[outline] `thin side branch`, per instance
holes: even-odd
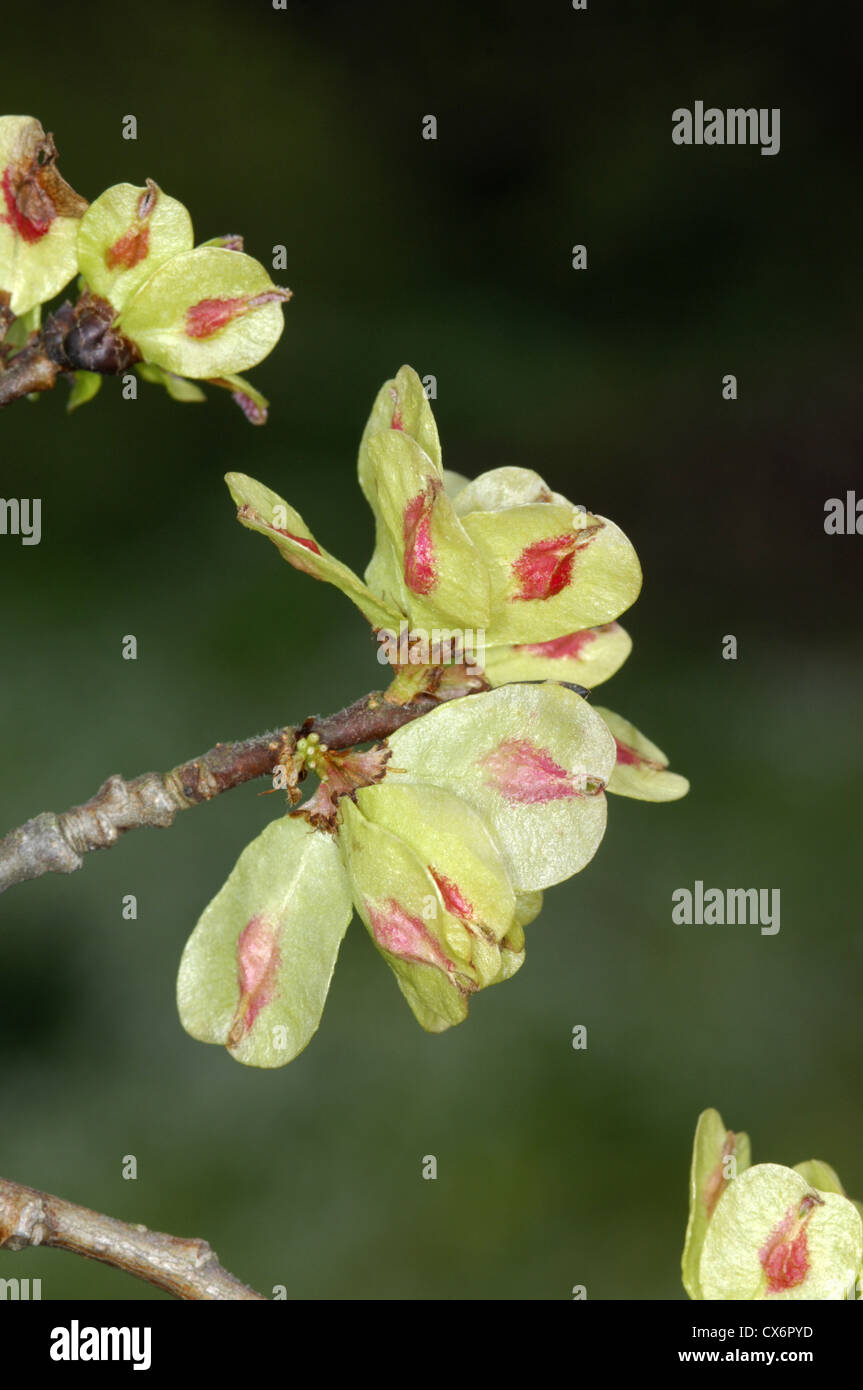
[[[13,358],[6,370],[0,370],[0,408],[15,400],[33,393],[53,389],[60,368],[47,356],[42,340],[24,349]]]
[[[113,774],[90,800],[63,813],[43,812],[0,840],[0,893],[16,884],[53,872],[70,873],[80,868],[87,853],[112,846],[125,833],[138,827],[170,827],[177,813],[259,777],[271,775],[285,747],[291,747],[299,733],[318,732],[321,742],[336,750],[383,739],[407,722],[427,713],[443,700],[465,694],[463,686],[414,697],[408,704],[395,703],[379,692],[370,693],[345,709],[324,719],[312,718],[300,726],[288,727],[242,741],[218,744],[206,753],[164,773],[146,773],[130,781]]]
[[[141,1225],[130,1224],[0,1177],[0,1248],[16,1251],[42,1245],[62,1249],[105,1263],[151,1284],[183,1300],[247,1300],[266,1301],[264,1295],[257,1293],[225,1270],[206,1241],[180,1238],[152,1231]]]

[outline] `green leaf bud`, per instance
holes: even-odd
[[[101,388],[103,377],[97,373],[86,371],[78,371],[72,374],[72,385],[66,408],[69,413],[92,400]]]

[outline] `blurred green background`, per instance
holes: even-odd
[[[320,1034],[291,1067],[259,1074],[184,1036],[175,1015],[174,978],[184,939],[244,845],[279,809],[248,786],[90,859],[81,873],[21,885],[0,900],[0,1173],[127,1219],[211,1241],[228,1268],[266,1292],[283,1283],[291,1298],[567,1298],[577,1283],[594,1299],[678,1298],[692,1129],[707,1104],[753,1135],[756,1160],[828,1159],[862,1196],[859,877],[860,727],[859,538],[824,536],[823,501],[860,483],[860,221],[853,45],[775,3],[609,7],[419,5],[152,3],[133,11],[97,3],[3,18],[3,106],[55,131],[64,174],[83,195],[150,175],[191,208],[199,238],[236,230],[263,261],[283,242],[294,292],[281,345],[252,377],[272,400],[271,423],[256,431],[219,391],[203,406],[181,406],[145,384],[133,404],[109,381],[96,402],[67,418],[64,385],[34,406],[20,401],[0,419],[0,494],[43,498],[42,545],[1,538],[0,830],[86,799],[109,773],[165,769],[223,740],[340,707],[381,679],[366,629],[342,596],[288,569],[270,546],[237,527],[221,475],[246,469],[293,500],[323,543],[361,570],[372,532],[354,480],[355,448],[376,388],[405,361],[438,378],[437,414],[448,466],[469,474],[506,463],[535,467],[572,499],[615,518],[643,559],[646,587],[626,622],[636,650],[600,698],[642,726],[692,779],[691,797],[676,806],[612,801],[607,839],[585,873],[549,893],[520,975],[476,1000],[467,1024],[440,1038],[422,1034],[357,921],[347,935]],[[782,150],[678,148],[670,140],[671,110],[695,102],[782,108]],[[671,892],[694,883],[781,889],[782,928],[672,926]],[[125,1276],[61,1253],[0,1254],[0,1277],[42,1277],[44,1298],[160,1298]],[[721,377],[738,375],[739,400],[721,400]],[[575,242],[588,245],[588,271],[570,269]],[[138,636],[138,662],[120,659],[124,634]],[[721,660],[722,636],[737,635],[739,660]],[[587,1052],[570,1047],[574,1024],[588,1025]],[[138,117],[138,142],[121,139],[123,115]],[[427,113],[438,116],[438,141],[419,138]],[[438,1181],[421,1180],[425,1154],[437,1155]],[[121,918],[126,893],[138,895],[138,921]],[[138,1181],[122,1180],[125,1154],[138,1157]]]

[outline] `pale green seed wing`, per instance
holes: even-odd
[[[11,310],[19,317],[58,294],[78,271],[77,241],[80,219],[72,216],[55,216],[34,240],[25,237],[10,215],[0,219],[0,289],[9,293]],[[33,118],[24,116],[2,116],[0,120],[0,211],[7,212],[2,197],[22,164],[28,163],[29,153],[44,136],[40,123]]]
[[[453,623],[461,628],[485,628],[489,619],[489,583],[485,565],[457,516],[444,487],[440,473],[416,441],[402,431],[392,430],[370,435],[366,447],[370,464],[373,505],[379,520],[375,551],[366,576],[378,588],[399,594],[400,606],[415,626],[431,629]]]
[[[242,372],[256,365],[273,349],[283,330],[283,304],[289,294],[275,286],[263,266],[244,253],[217,247],[201,247],[172,256],[146,280],[126,304],[118,322],[121,329],[138,347],[144,359],[179,375],[194,378],[210,378]]]
[[[506,686],[494,691],[451,701],[392,734],[388,741],[392,754],[388,776],[397,776],[396,767],[409,782],[441,786],[461,796],[486,821],[504,857],[513,887],[521,892],[544,888],[576,874],[593,856],[605,831],[606,805],[602,790],[614,767],[615,746],[607,727],[581,697],[559,685],[550,683],[534,686]]]
[[[375,471],[375,462],[369,447],[370,438],[379,434],[398,429],[414,440],[426,458],[429,474],[440,476],[441,452],[436,422],[418,376],[409,366],[403,366],[392,380],[385,382],[378,394],[363,433],[358,454],[358,476],[361,487],[375,517],[375,548],[364,577],[372,591],[390,605],[397,607],[402,615],[406,616],[402,555],[396,539],[392,537],[383,518]]]
[[[443,478],[445,489],[450,498],[454,501],[463,488],[468,485],[469,479],[465,476],[453,470],[443,469]],[[456,511],[458,515],[458,507],[456,503]]]
[[[411,845],[434,879],[449,910],[475,931],[488,931],[498,942],[507,936],[515,921],[516,899],[501,853],[481,817],[459,797],[444,788],[403,783],[396,772],[377,785],[359,790],[356,802],[368,820],[410,840]]]
[[[374,509],[376,502],[376,490],[374,478],[374,465],[368,450],[369,439],[380,432],[399,430],[416,441],[439,474],[441,467],[441,448],[434,416],[417,373],[407,365],[401,367],[395,378],[384,383],[377,395],[361,439],[358,460],[358,478],[365,496]]]
[[[352,889],[355,906],[373,940],[396,975],[397,982],[422,1028],[432,1032],[440,1032],[466,1019],[470,994],[479,987],[478,969],[471,959],[475,943],[466,927],[447,911],[433,877],[411,846],[397,834],[367,820],[360,809],[344,797],[341,804],[341,822],[338,841]],[[495,954],[492,976],[501,968],[497,947],[484,947],[482,961]]]
[[[748,1134],[728,1131],[718,1111],[709,1108],[701,1114],[697,1123],[690,1170],[689,1214],[682,1263],[683,1285],[692,1300],[703,1299],[699,1275],[701,1255],[708,1224],[727,1185],[750,1166],[751,1150]]]
[[[357,606],[373,627],[398,628],[399,614],[376,597],[350,568],[319,546],[300,514],[272,490],[244,474],[231,472],[225,476],[232,497],[238,508],[238,520],[248,529],[259,532],[275,544],[280,553],[294,568],[336,586]]]
[[[668,759],[664,753],[633,725],[612,711],[595,705],[595,712],[603,718],[615,739],[616,749],[616,765],[608,786],[609,792],[641,800],[661,802],[679,799],[689,791],[689,782],[684,776],[668,771]]]
[[[166,371],[154,364],[141,362],[136,365],[136,372],[145,381],[163,387],[171,398],[182,403],[199,403],[206,400],[206,394],[193,382]]]
[[[202,915],[185,948],[179,970],[177,994],[181,1022],[188,1033],[203,1042],[223,1044],[239,1062],[267,1069],[284,1065],[305,1048],[318,1028],[340,945],[352,914],[351,896],[339,853],[331,836],[311,829],[304,820],[286,817],[272,823],[243,851],[226,883]]]
[[[89,288],[109,301],[118,312],[154,272],[174,255],[192,250],[194,238],[191,217],[183,204],[165,194],[154,183],[142,188],[125,183],[110,187],[91,204],[81,221],[78,234],[78,262]]]
[[[0,223],[0,289],[10,292],[12,312],[23,315],[35,306],[53,298],[77,273],[76,245],[78,223],[74,218],[56,218],[49,231],[39,242],[28,244],[6,223]]]
[[[541,642],[612,621],[633,604],[641,588],[641,569],[634,549],[624,533],[612,522],[560,502],[533,503],[495,511],[464,512],[464,492],[456,497],[464,527],[488,567],[491,586],[492,617],[486,637],[491,644]]]
[[[808,1160],[794,1166],[794,1171],[801,1175],[808,1184],[821,1192],[832,1192],[842,1195],[847,1195],[835,1169],[830,1165],[821,1160]]]
[[[816,1192],[798,1172],[775,1164],[759,1164],[748,1169],[726,1188],[706,1231],[698,1275],[705,1300],[842,1300],[853,1296],[863,1260],[863,1222],[852,1201],[834,1192]]]
[[[539,643],[491,646],[486,651],[485,672],[492,685],[499,685],[515,681],[552,680],[573,683],[592,689],[612,676],[622,665],[632,649],[632,639],[617,622],[586,629]]]
[[[467,515],[476,511],[497,512],[535,503],[550,503],[557,500],[567,501],[556,497],[543,478],[533,470],[514,466],[505,466],[484,472],[472,480],[462,479],[462,485],[455,488],[456,510],[459,515]]]

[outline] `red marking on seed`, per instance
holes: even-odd
[[[238,939],[237,950],[238,973],[240,988],[240,1001],[229,1033],[228,1044],[235,1045],[245,1033],[250,1031],[260,1011],[271,1002],[276,992],[276,977],[281,964],[281,956],[278,947],[278,930],[274,923],[260,914],[251,918]]]
[[[577,537],[571,533],[541,540],[526,547],[511,567],[519,586],[511,601],[545,600],[556,595],[571,583]]]
[[[306,538],[294,535],[284,529],[276,527],[272,527],[273,530],[317,555],[321,554],[320,548],[314,540],[310,538]]]
[[[9,167],[3,173],[2,185],[6,214],[0,217],[0,221],[5,221],[14,229],[26,244],[35,244],[49,231],[54,218],[53,216],[38,221],[29,219],[20,211],[12,191]]]
[[[113,270],[119,267],[130,270],[148,256],[150,232],[149,225],[132,227],[107,250],[104,257],[107,268]]]
[[[404,559],[403,566],[405,582],[412,592],[419,594],[428,594],[435,588],[438,579],[435,552],[431,534],[431,520],[434,503],[441,486],[439,480],[432,479],[424,490],[406,504],[403,516]]]
[[[664,770],[663,763],[650,759],[640,754],[632,747],[615,738],[615,742],[617,751],[616,760],[618,764],[644,767],[656,771]]]
[[[320,548],[314,540],[294,535],[283,528],[271,527],[274,532],[283,536],[315,555],[321,555]],[[300,571],[308,574],[316,578],[320,576],[314,566],[303,561],[295,555],[287,557],[292,565]]]
[[[389,953],[409,962],[431,964],[449,973],[454,967],[421,919],[408,913],[396,900],[391,898],[381,907],[366,905],[376,943]]]
[[[186,315],[185,334],[193,339],[202,340],[210,337],[223,329],[238,316],[246,312],[247,302],[241,297],[228,299],[205,299],[190,307]]]
[[[538,656],[553,659],[579,658],[585,649],[595,638],[597,634],[594,629],[586,629],[541,643],[525,644],[516,644],[514,649]]]
[[[404,430],[403,420],[400,409],[397,405],[393,411],[390,428],[394,430]]]
[[[703,1198],[707,1213],[708,1220],[712,1217],[715,1207],[727,1184],[728,1180],[726,1176],[726,1161],[735,1151],[736,1143],[733,1131],[728,1131],[723,1146],[721,1158],[706,1180],[704,1187]]]
[[[570,799],[584,794],[575,786],[570,774],[554,760],[549,752],[524,739],[506,740],[480,759],[478,765],[483,769],[486,782],[497,790],[506,800],[516,804],[539,804],[554,800]]]
[[[472,922],[475,917],[475,911],[472,905],[455,882],[429,865],[429,870],[440,892],[445,906],[448,912],[465,922]]]
[[[805,1280],[810,1269],[806,1226],[816,1205],[823,1205],[822,1200],[813,1193],[804,1198],[800,1205],[791,1209],[773,1231],[759,1252],[759,1259],[766,1276],[768,1293],[782,1293],[798,1286]]]

